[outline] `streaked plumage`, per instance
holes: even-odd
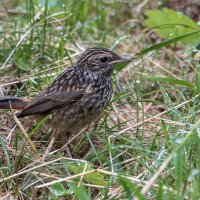
[[[128,61],[125,60],[115,53],[105,48],[90,48],[81,54],[74,66],[68,68],[55,79],[51,86],[50,86],[33,99],[31,101],[26,107],[17,117],[24,117],[36,114],[52,114],[51,124],[62,134],[72,134],[77,131],[78,131],[96,119],[102,112],[108,104],[112,95],[112,86],[110,76],[114,69],[114,65],[119,62]],[[1,98],[0,100],[0,107],[1,105]]]

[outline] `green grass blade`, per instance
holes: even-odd
[[[167,83],[176,84],[189,88],[193,90],[195,89],[195,86],[190,82],[185,80],[172,78],[168,77],[151,76],[149,76],[143,75],[142,78],[151,80],[156,81],[163,82]]]
[[[165,47],[173,43],[175,43],[183,39],[194,35],[200,33],[200,30],[198,30],[185,34],[169,39],[166,40],[157,44],[151,46],[143,50],[136,55],[141,56],[147,53],[152,51],[162,49],[160,48]]]
[[[197,65],[196,69],[197,69],[195,76],[196,76],[195,83],[197,95],[198,94],[200,93],[200,65]]]

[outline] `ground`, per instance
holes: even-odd
[[[84,1],[44,0],[16,1],[5,1],[0,3],[0,94],[23,97],[32,97],[47,87],[62,70],[70,65],[85,48],[96,46],[101,46],[109,48],[121,55],[128,55],[134,57],[133,61],[122,69],[117,69],[112,78],[114,90],[112,101],[97,124],[92,125],[76,138],[71,141],[72,153],[74,158],[66,158],[64,149],[53,149],[50,153],[47,149],[48,140],[51,130],[45,127],[44,123],[36,123],[26,118],[19,121],[10,110],[0,110],[0,198],[9,199],[93,199],[97,200],[104,199],[116,200],[123,199],[200,199],[200,164],[199,155],[200,151],[199,124],[199,66],[200,56],[197,43],[186,44],[176,41],[158,48],[156,45],[168,39],[152,29],[148,29],[144,22],[147,17],[144,13],[148,10],[167,8],[179,11],[192,18],[196,24],[199,20],[197,13],[199,6],[198,1],[114,1],[90,0]],[[151,45],[153,49],[143,54],[140,53]],[[26,140],[26,133],[30,136],[30,140]]]

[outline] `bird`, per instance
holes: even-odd
[[[108,105],[111,99],[113,90],[112,85],[111,76],[117,64],[131,61],[130,58],[120,56],[116,53],[106,48],[96,47],[86,49],[81,55],[80,55],[75,63],[71,67],[67,67],[53,82],[52,84],[43,91],[31,99],[8,96],[0,96],[0,109],[8,109],[10,108],[22,110],[16,117],[21,118],[26,117],[31,115],[35,116],[39,115],[44,116],[49,114],[51,116],[48,122],[52,128],[56,130],[59,134],[64,135],[68,138],[96,120],[103,112]]]

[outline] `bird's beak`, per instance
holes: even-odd
[[[115,60],[109,63],[110,64],[114,64],[127,63],[133,60],[132,59],[131,57],[122,57],[118,60]]]

